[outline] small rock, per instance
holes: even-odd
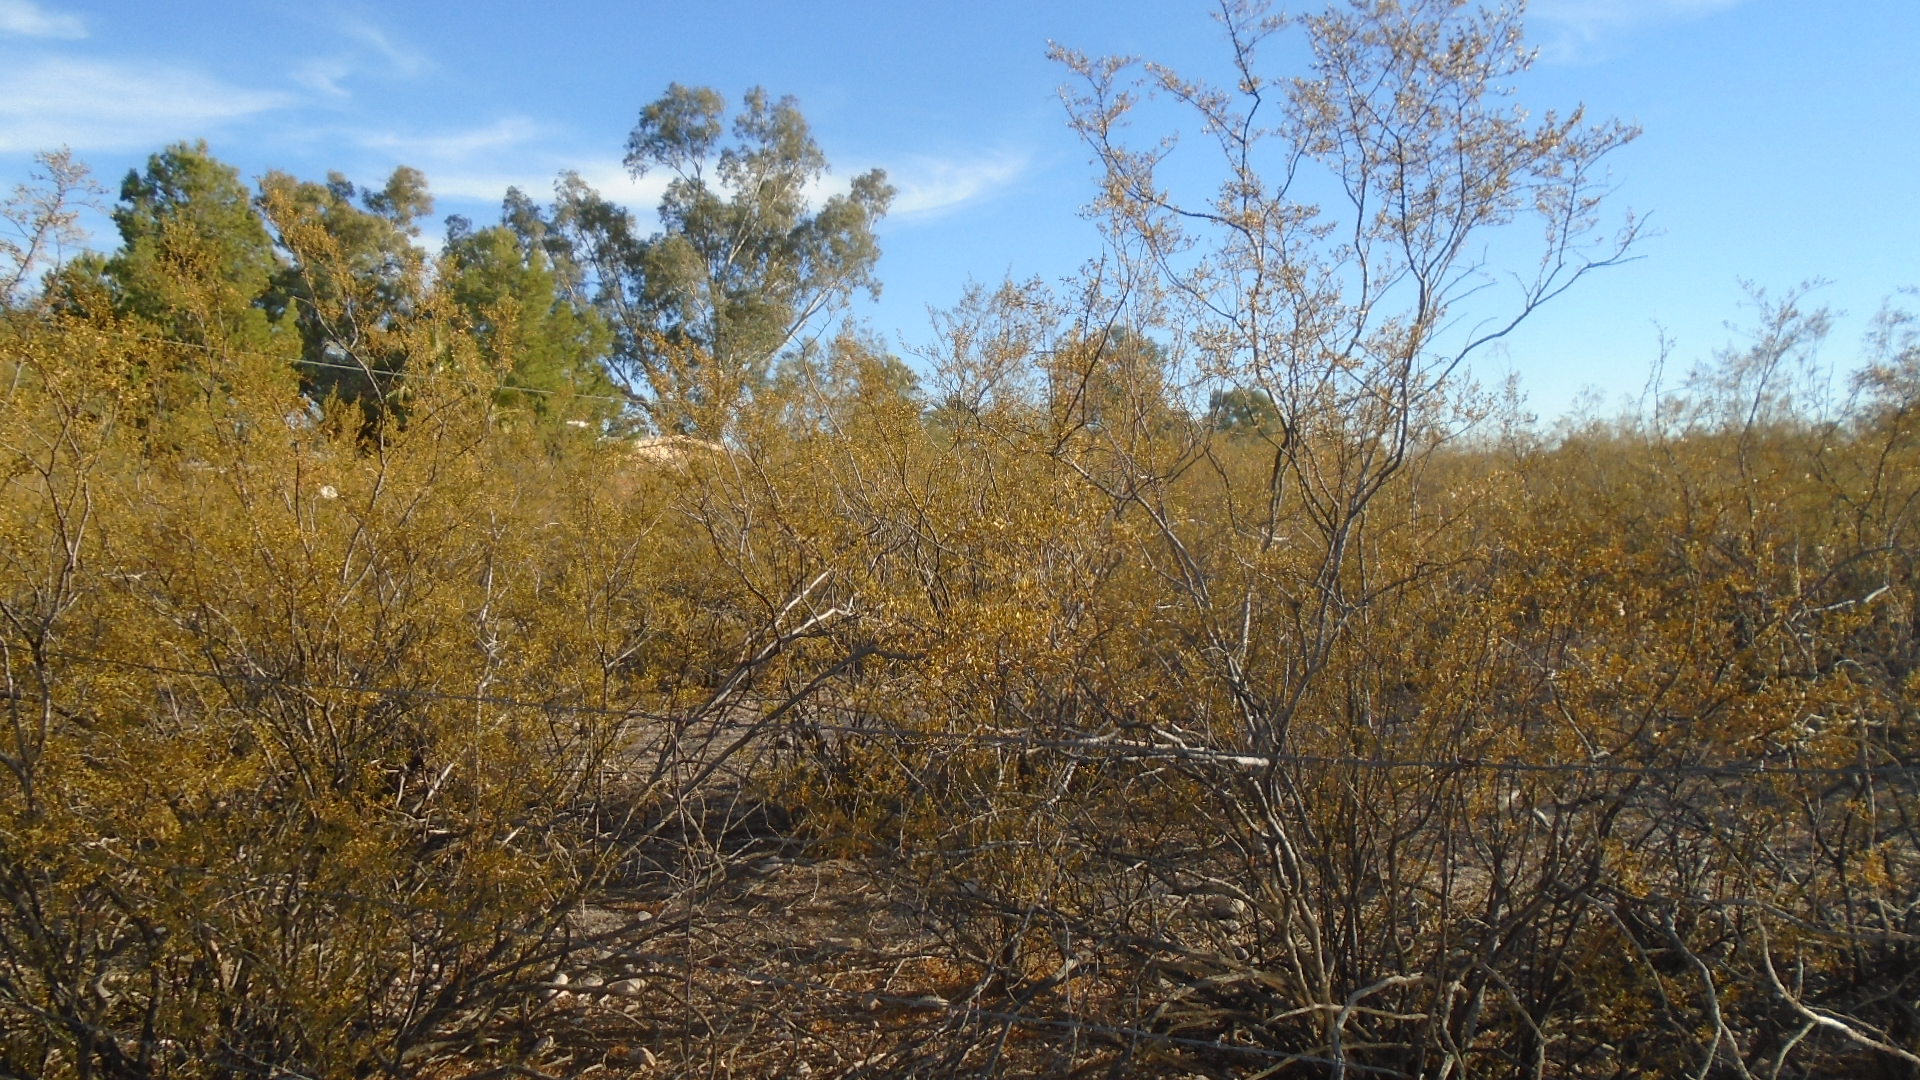
[[[635,978],[627,978],[608,984],[605,989],[610,993],[630,997],[638,997],[644,989],[644,984],[642,980]]]
[[[1206,917],[1215,921],[1236,922],[1244,918],[1249,910],[1245,902],[1235,897],[1213,896],[1206,899],[1204,909]]]

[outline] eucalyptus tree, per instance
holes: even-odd
[[[663,172],[668,177],[657,211],[660,229],[644,237],[634,217],[569,173],[560,179],[552,228],[571,239],[575,259],[594,283],[595,298],[617,334],[608,369],[649,423],[660,429],[715,434],[723,432],[736,405],[765,380],[774,360],[861,289],[877,295],[875,227],[894,195],[881,169],[854,176],[845,191],[816,200],[830,167],[794,99],[751,89],[729,124],[724,99],[714,90],[672,84],[661,98],[643,108],[626,144],[625,166],[636,179]]]

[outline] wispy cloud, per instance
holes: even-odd
[[[489,124],[467,129],[441,133],[421,134],[406,134],[391,132],[364,132],[356,140],[368,148],[391,151],[406,159],[427,164],[456,163],[483,153],[494,153],[524,145],[539,135],[541,127],[525,117],[507,117]]]
[[[421,154],[416,162],[427,172],[436,196],[495,203],[511,185],[536,198],[547,198],[559,173],[569,169],[605,198],[634,212],[643,229],[653,228],[654,214],[672,175],[661,169],[635,179],[619,161],[603,158],[582,159],[547,153],[521,155],[525,165],[509,169],[464,167],[453,153],[436,158]],[[971,158],[907,157],[887,167],[889,181],[897,188],[889,219],[909,222],[932,219],[991,198],[1025,174],[1031,162],[1026,155],[998,152]],[[534,133],[526,122],[504,121],[489,127],[416,139],[410,144],[419,149],[472,150],[476,159],[497,140],[500,147]],[[832,196],[844,193],[855,169],[824,176],[809,187],[807,197],[816,206]]]
[[[49,12],[30,0],[0,0],[0,34],[33,37],[68,39],[79,39],[87,37],[88,31],[82,18],[77,15]]]
[[[341,132],[339,136],[396,163],[416,166],[427,174],[434,193],[438,198],[496,204],[512,186],[537,199],[546,199],[561,171],[576,168],[591,185],[616,202],[635,204],[635,209],[650,210],[664,190],[665,179],[632,180],[618,163],[598,159],[582,167],[579,158],[569,158],[541,145],[549,129],[524,116],[511,116],[475,126],[437,131],[398,131],[383,129]]]
[[[1563,62],[1581,62],[1601,58],[1621,39],[1634,31],[1660,24],[1701,18],[1734,8],[1746,0],[1533,0],[1528,9],[1529,19],[1543,32],[1534,35],[1548,58]]]
[[[550,198],[559,175],[568,169],[579,173],[583,181],[604,197],[633,211],[645,227],[651,227],[652,217],[670,178],[657,173],[635,180],[617,162],[566,162],[556,157],[544,156],[539,160],[511,169],[426,169],[434,195],[443,198],[497,204],[509,187],[516,187],[539,202]]]
[[[235,86],[191,69],[48,57],[0,70],[0,152],[23,152],[64,145],[80,150],[114,150],[156,145],[167,140],[204,136],[229,123],[292,104],[289,95]]]
[[[344,80],[354,72],[354,66],[346,57],[332,56],[308,60],[296,66],[291,73],[294,81],[307,89],[332,97],[343,98],[349,96],[349,92],[343,84]]]
[[[670,175],[657,171],[636,179],[621,163],[603,160],[572,168],[587,184],[606,198],[631,210],[644,222],[651,221],[671,179]],[[549,177],[548,188],[553,183]]]
[[[390,74],[404,78],[415,78],[430,71],[434,65],[424,53],[398,43],[382,29],[362,19],[348,19],[343,26],[344,33],[380,57]]]
[[[308,59],[293,68],[292,77],[299,85],[331,97],[343,98],[351,95],[347,82],[354,77],[370,74],[383,79],[411,80],[429,73],[436,66],[427,54],[400,42],[389,33],[365,19],[350,17],[337,23],[336,30],[348,42],[345,49]]]
[[[1009,186],[1028,169],[1030,160],[1025,154],[993,152],[969,158],[907,157],[888,167],[889,180],[898,191],[892,207],[892,216],[903,219],[922,219],[935,217],[991,197]]]

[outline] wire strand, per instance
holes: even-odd
[[[950,732],[799,721],[795,725],[811,731],[849,736],[1028,750],[1063,750],[1133,760],[1170,760],[1233,765],[1242,768],[1267,768],[1285,765],[1379,770],[1484,771],[1493,773],[1715,778],[1719,779],[1789,777],[1838,779],[1920,772],[1920,762],[1818,766],[1748,763],[1713,765],[1638,765],[1598,760],[1582,762],[1537,762],[1469,757],[1408,759],[1322,754],[1246,754],[1211,748],[1117,741],[1113,736],[1091,735],[1075,738],[980,732]],[[311,682],[270,676],[163,665],[63,650],[45,650],[45,655],[83,664],[105,665],[185,677],[237,681],[251,685],[327,693],[352,693],[641,720],[672,721],[674,716],[630,707],[624,708],[414,688]],[[745,729],[756,725],[747,722],[731,725]]]

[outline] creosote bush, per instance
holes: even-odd
[[[1801,292],[1761,302],[1756,333],[1635,414],[1535,435],[1467,383],[1464,362],[1568,286],[1629,252],[1636,226],[1599,232],[1605,158],[1634,132],[1575,114],[1530,121],[1505,99],[1527,67],[1515,11],[1448,0],[1367,0],[1296,20],[1226,3],[1227,82],[1063,51],[1071,119],[1103,172],[1092,209],[1113,247],[1068,293],[1029,283],[974,289],[944,316],[917,375],[857,331],[795,345],[810,314],[869,279],[882,178],[821,224],[797,201],[818,149],[783,173],[783,228],[860,240],[773,306],[699,310],[700,282],[752,277],[713,243],[670,281],[650,279],[677,239],[646,240],[574,179],[550,221],[523,196],[434,267],[404,239],[427,195],[410,169],[376,192],[274,178],[255,211],[202,147],[175,146],[129,182],[127,251],[59,268],[31,291],[24,246],[0,323],[0,1075],[97,1077],[690,1075],[1914,1076],[1920,1065],[1920,840],[1916,783],[1920,350],[1905,315],[1883,315],[1847,395],[1812,394],[1826,321]],[[719,100],[679,87],[636,130],[666,139],[677,107],[736,174],[806,134],[791,103],[750,96],[739,148],[719,150]],[[1209,190],[1163,141],[1129,142],[1149,99],[1187,111],[1220,155]],[[1540,276],[1482,292],[1481,238],[1534,227]],[[714,203],[688,158],[674,190],[716,230],[753,207]],[[1265,72],[1261,44],[1297,31],[1312,62],[1297,79]],[[595,370],[592,347],[621,349],[626,369]],[[41,226],[64,228],[64,195],[41,204]],[[1461,337],[1469,304],[1505,304]]]

